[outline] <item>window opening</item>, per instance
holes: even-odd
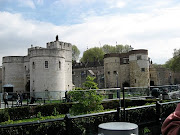
[[[138,54],[137,59],[137,60],[141,60],[142,59],[140,54],[139,56]]]
[[[61,69],[61,62],[59,60],[59,69]]]
[[[35,62],[32,63],[32,68],[35,69]]]
[[[45,68],[48,68],[48,61],[45,61]]]
[[[145,68],[141,68],[141,71],[144,72],[145,72]]]

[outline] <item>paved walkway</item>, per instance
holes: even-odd
[[[16,101],[11,102],[13,101],[8,101],[8,107],[11,108],[12,107],[16,107]],[[0,109],[4,109],[5,107],[5,106],[4,102],[0,102]],[[23,105],[27,105],[27,102],[23,102]]]

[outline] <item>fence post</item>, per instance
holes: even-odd
[[[116,121],[119,122],[120,122],[120,107],[117,107],[117,114]]]
[[[158,101],[156,101],[156,120],[158,128],[158,134],[162,133],[161,132],[161,115],[162,111],[160,110],[162,110],[161,106],[162,106],[160,102]]]
[[[70,131],[72,130],[71,119],[70,114],[66,114],[64,118],[65,122],[66,134],[67,135],[71,135],[71,132]]]
[[[125,104],[125,88],[123,86],[122,90],[123,88],[123,121],[126,121],[126,117]]]

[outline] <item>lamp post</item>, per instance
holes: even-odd
[[[117,91],[117,98],[119,98],[119,109],[121,109],[121,105],[120,92],[120,87]],[[118,72],[116,72],[116,76],[117,86],[118,89]]]

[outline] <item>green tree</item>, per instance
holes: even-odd
[[[73,45],[72,48],[72,59],[73,61],[77,61],[79,58],[80,52],[76,45]]]
[[[115,53],[116,52],[116,48],[117,47],[113,46],[107,44],[103,46],[102,49],[105,54],[111,53]]]
[[[134,49],[129,45],[118,45],[114,46],[108,45],[107,44],[102,47],[102,48],[105,54],[112,53],[125,53],[130,51]]]
[[[165,64],[165,67],[172,69],[171,70],[179,72],[180,70],[180,49],[174,49],[173,58],[169,59]]]
[[[102,47],[101,48],[97,47],[91,48],[87,50],[83,53],[83,56],[80,61],[83,62],[90,62],[99,61],[103,61],[104,55],[104,54],[113,53],[125,53],[130,51],[134,49],[129,45],[118,45],[114,46],[106,44],[107,45],[105,45]]]
[[[116,52],[119,53],[126,53],[134,49],[130,46],[132,45],[116,45]]]
[[[91,48],[87,50],[83,53],[83,56],[80,61],[83,62],[94,62],[94,60],[99,61],[103,61],[104,53],[102,49],[103,48],[95,47],[93,48]]]
[[[83,86],[87,89],[98,89],[98,84],[94,82],[94,81],[96,77],[87,76],[85,83],[83,83]]]
[[[96,90],[90,88],[96,88],[94,89],[98,88],[96,82],[95,84],[94,79],[96,78],[88,76],[86,79],[86,83],[85,81],[84,86],[88,89],[92,89],[90,90],[74,90],[69,92],[68,94],[70,94],[72,100],[76,102],[78,102],[72,106],[70,110],[70,113],[74,115],[82,114],[86,114],[92,112],[102,111],[103,110],[103,106],[101,105],[103,97],[101,95],[97,95],[97,94]]]

